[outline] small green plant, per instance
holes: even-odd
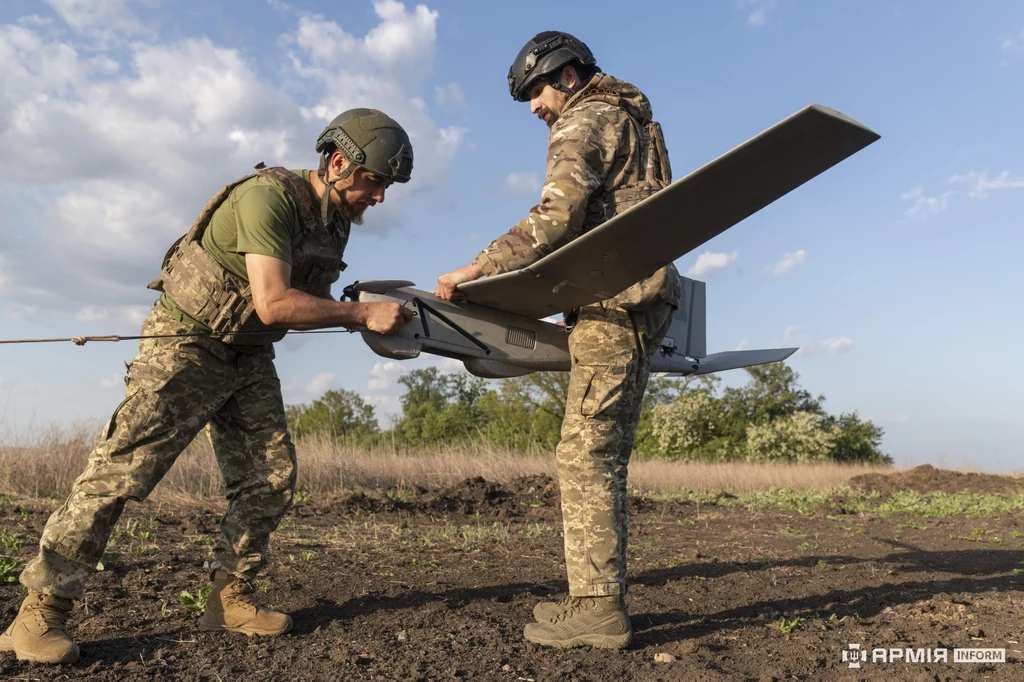
[[[777,531],[779,535],[790,537],[798,538],[802,539],[810,537],[809,533],[787,526],[782,528]]]
[[[302,552],[301,557],[303,561],[308,562],[313,558],[314,554],[313,552],[309,551],[306,551]]]
[[[123,553],[109,552],[105,552],[97,565],[97,570],[101,571],[105,570],[107,566],[118,561],[123,557]]]
[[[903,522],[896,525],[896,530],[902,530],[908,528],[919,530],[925,530],[928,528],[927,525],[922,524],[918,525],[911,522]]]
[[[299,504],[303,504],[311,502],[313,498],[312,494],[305,490],[297,490],[294,496],[294,501]]]
[[[7,584],[16,583],[24,565],[23,562],[10,558],[0,558],[0,584]]]
[[[1001,538],[989,535],[986,529],[982,527],[976,527],[971,530],[969,535],[949,535],[950,539],[961,540],[971,542],[986,543],[1001,544],[1004,542]]]
[[[824,623],[824,624],[832,626],[840,625],[844,624],[848,617],[849,616],[838,617],[836,613],[832,613],[826,618],[816,614],[816,618]]]
[[[1024,575],[1024,568],[1014,568],[1012,571],[1013,574],[1018,575]]]
[[[13,552],[19,549],[24,545],[23,541],[19,535],[5,530],[0,531],[0,544],[6,552]]]
[[[419,559],[415,557],[411,560],[412,565],[418,566],[429,567],[435,567],[438,565],[436,561],[432,560],[424,559]]]
[[[786,616],[781,616],[778,621],[774,621],[766,625],[766,627],[774,627],[778,629],[780,633],[787,636],[794,631],[802,620],[800,617],[795,617],[791,620],[787,620]]]
[[[519,530],[518,534],[529,539],[536,539],[552,532],[552,528],[549,524],[534,523],[526,526]]]
[[[197,612],[202,612],[205,608],[207,600],[212,588],[208,585],[199,590],[194,597],[189,591],[181,591],[178,596],[181,603],[184,607],[190,611]]]
[[[816,564],[817,567],[822,569],[827,567],[827,562],[822,559],[819,559]]]

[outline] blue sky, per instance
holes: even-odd
[[[886,428],[884,447],[902,465],[930,463],[998,470],[1018,470],[1024,435],[1016,389],[1024,384],[1019,354],[1024,200],[1024,87],[1024,6],[1017,2],[949,3],[911,2],[821,3],[804,0],[649,2],[642,11],[593,11],[591,3],[376,2],[125,0],[10,0],[0,5],[0,247],[0,338],[134,333],[154,297],[145,287],[170,242],[186,230],[210,194],[260,161],[306,168],[316,162],[312,144],[326,120],[347,107],[375,105],[407,126],[417,147],[413,182],[390,190],[386,203],[371,210],[349,244],[343,280],[404,278],[430,290],[438,274],[468,262],[483,245],[516,222],[537,199],[544,163],[547,128],[507,95],[507,66],[524,41],[540,30],[567,29],[588,43],[605,72],[636,83],[648,94],[663,126],[677,178],[811,102],[835,108],[881,133],[882,140],[680,260],[679,268],[709,282],[709,350],[800,344],[804,350],[790,361],[808,390],[825,395],[831,412],[856,410]],[[135,341],[115,344],[0,346],[0,439],[27,438],[45,425],[104,420],[121,398],[123,363],[135,355]],[[387,415],[396,409],[400,373],[435,360],[398,364],[376,357],[353,335],[298,336],[277,346],[286,402],[307,402],[329,388],[357,390]],[[743,372],[724,375],[727,384],[744,380]]]

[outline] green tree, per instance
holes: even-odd
[[[753,423],[747,425],[747,459],[755,461],[787,461],[804,462],[821,461],[829,459],[840,431],[836,425],[827,423],[825,416],[808,411],[797,411],[790,414],[757,424]]]
[[[660,456],[675,459],[699,458],[700,450],[718,436],[722,420],[722,403],[706,387],[682,392],[673,402],[654,406],[651,411],[651,433],[657,445],[657,451]]]
[[[369,442],[379,433],[379,428],[372,405],[368,405],[358,394],[345,390],[329,390],[309,405],[304,404],[288,406],[286,413],[291,433],[297,438],[316,436],[327,437],[331,439],[362,444]]]
[[[402,415],[391,431],[397,444],[420,445],[442,442],[456,442],[479,436],[484,419],[484,414],[479,404],[482,397],[488,392],[485,380],[463,373],[441,374],[435,366],[413,371],[397,380],[407,389],[401,398]]]
[[[828,417],[829,424],[834,425],[838,430],[838,435],[831,454],[831,458],[837,461],[848,462],[860,462],[884,464],[893,464],[892,458],[881,452],[880,448],[884,430],[870,421],[860,419],[857,412],[841,414],[838,418],[834,417]]]
[[[722,398],[724,409],[722,433],[736,440],[744,440],[747,424],[762,424],[801,411],[824,416],[822,405],[825,396],[815,398],[798,384],[799,375],[790,367],[781,362],[746,368],[750,380],[743,387],[731,387],[724,390]]]

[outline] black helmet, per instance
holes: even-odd
[[[330,122],[318,138],[315,150],[321,154],[333,144],[336,149],[343,152],[349,161],[363,167],[377,175],[393,182],[404,183],[409,181],[413,164],[413,153],[411,141],[402,126],[385,114],[375,109],[360,108],[345,111]]]
[[[554,72],[576,60],[585,66],[597,68],[596,61],[592,53],[585,43],[567,33],[556,31],[546,31],[538,34],[524,45],[516,57],[508,73],[509,94],[517,101],[529,101],[528,93],[537,79]]]

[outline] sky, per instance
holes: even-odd
[[[469,262],[484,245],[516,223],[540,197],[548,128],[508,95],[506,73],[517,51],[537,31],[570,31],[589,45],[605,72],[638,85],[653,101],[677,179],[810,103],[833,107],[878,132],[882,139],[676,262],[682,272],[708,283],[708,351],[800,345],[790,364],[831,413],[855,411],[885,428],[883,448],[901,467],[926,463],[998,471],[1022,470],[1024,364],[1015,344],[1024,336],[1021,311],[1024,196],[1024,5],[1009,0],[974,3],[891,2],[821,3],[810,0],[652,1],[640,12],[594,11],[592,2],[522,0],[512,5],[449,0],[427,2],[283,0],[6,0],[0,9],[0,339],[136,333],[156,295],[146,288],[167,249],[221,185],[249,172],[256,162],[306,169],[316,164],[315,140],[325,123],[346,108],[381,108],[408,129],[416,149],[413,180],[394,187],[353,232],[346,255],[349,266],[333,292],[358,279],[407,279],[430,291],[438,275]],[[137,351],[136,341],[113,343],[0,345],[0,440],[22,441],[50,426],[102,423],[122,398],[124,365]],[[330,389],[354,390],[376,406],[384,424],[397,409],[401,374],[430,364],[458,372],[454,362],[428,358],[400,363],[377,357],[353,334],[291,336],[276,347],[286,403],[308,402]],[[745,372],[723,373],[725,385],[744,383]]]

